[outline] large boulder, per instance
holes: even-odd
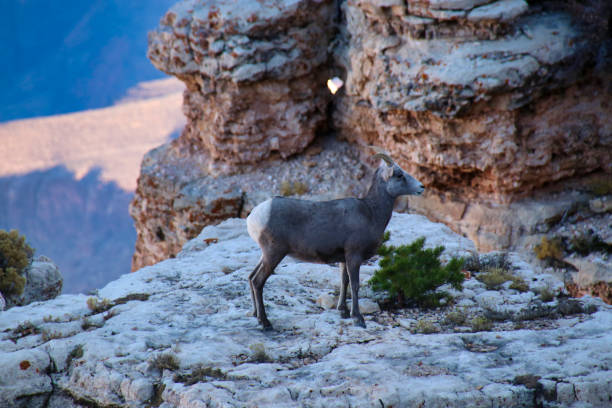
[[[301,152],[315,137],[315,133],[325,122],[329,94],[324,86],[327,75],[327,46],[334,33],[333,19],[337,11],[335,1],[330,0],[268,1],[245,0],[238,5],[230,0],[197,1],[189,0],[175,4],[163,17],[157,30],[150,33],[148,56],[157,68],[182,80],[186,85],[183,109],[188,121],[181,140],[192,148],[205,148],[214,159],[237,163],[254,163],[265,159],[274,151],[285,157]]]
[[[51,260],[44,256],[38,256],[26,270],[24,274],[26,281],[24,292],[18,296],[14,295],[6,296],[6,303],[7,307],[20,306],[26,305],[33,302],[49,300],[54,298],[61,294],[63,283],[63,278],[56,264]]]

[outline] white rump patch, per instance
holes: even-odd
[[[271,215],[271,209],[272,199],[268,199],[258,205],[253,209],[249,215],[246,220],[247,224],[247,230],[252,239],[256,242],[260,242],[258,240],[263,230],[269,222]]]

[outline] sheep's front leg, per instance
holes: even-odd
[[[352,298],[352,302],[351,315],[353,318],[355,325],[365,328],[366,327],[364,319],[361,314],[359,308],[358,300],[359,282],[359,272],[361,264],[361,259],[349,258],[351,259],[347,259],[347,264],[348,274],[351,286]]]
[[[349,281],[349,277],[345,263],[341,263],[340,266],[341,279],[340,294],[337,306],[337,310],[339,310],[342,318],[346,318],[350,317],[348,308],[346,304],[346,294]]]

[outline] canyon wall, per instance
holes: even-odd
[[[595,0],[580,5],[567,1],[527,3],[523,0],[420,0],[243,2],[238,10],[228,1],[201,2],[186,0],[172,7],[149,37],[149,57],[156,67],[186,83],[183,108],[188,123],[179,139],[146,155],[132,209],[138,233],[133,269],[171,257],[205,225],[233,216],[245,216],[254,204],[281,191],[281,184],[297,182],[317,188],[313,198],[337,196],[346,191],[363,192],[369,168],[362,164],[366,143],[381,146],[427,186],[427,195],[399,204],[450,226],[475,241],[482,251],[529,245],[526,235],[540,234],[578,203],[590,199],[579,187],[585,175],[612,173],[612,92],[608,6]],[[317,135],[332,133],[344,141],[333,141],[334,151],[350,152],[335,156],[330,168],[320,165],[325,150],[304,153]],[[321,184],[320,179],[341,156],[349,176]],[[339,76],[347,84],[333,98],[323,86],[329,76]],[[273,177],[265,186],[253,182],[256,174]],[[285,179],[275,174],[287,166],[296,168]]]

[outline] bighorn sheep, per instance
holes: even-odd
[[[262,251],[261,259],[249,277],[249,281],[254,309],[253,313],[266,331],[272,329],[265,312],[262,292],[267,279],[285,256],[289,255],[306,262],[325,263],[340,262],[341,278],[341,289],[337,307],[343,318],[349,317],[346,301],[347,284],[351,283],[352,301],[351,315],[358,326],[366,327],[358,305],[359,273],[361,264],[375,254],[391,216],[395,200],[399,195],[420,194],[424,191],[423,185],[403,170],[381,149],[373,147],[378,152],[373,156],[382,159],[368,192],[364,198],[348,198],[319,202],[280,197],[271,198],[255,207],[247,218],[247,230],[252,239],[257,242]]]

